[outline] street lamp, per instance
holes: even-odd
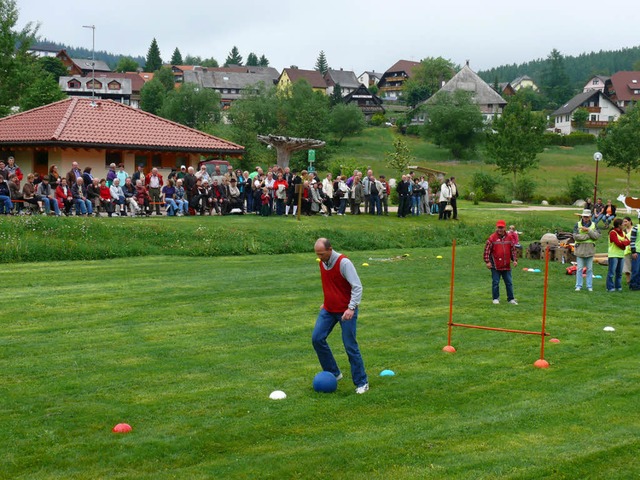
[[[596,169],[595,178],[594,191],[593,200],[594,204],[595,204],[597,197],[598,175],[598,169],[599,163],[602,159],[603,155],[599,152],[595,152],[593,156],[593,158],[596,162]]]
[[[92,101],[91,105],[95,107],[95,25],[84,25],[83,28],[92,29],[92,60],[91,64],[92,68]]]

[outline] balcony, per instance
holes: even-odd
[[[601,111],[601,107],[597,106],[587,106],[589,107],[585,107],[588,112],[593,113],[600,113]]]
[[[601,129],[606,127],[610,124],[609,123],[608,121],[586,121],[583,128],[590,129]],[[572,121],[571,124],[572,128],[576,129],[578,128],[576,124],[576,122]]]

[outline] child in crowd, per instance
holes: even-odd
[[[270,197],[269,192],[267,187],[262,188],[261,203],[261,216],[269,216],[270,214]]]

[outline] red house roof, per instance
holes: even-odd
[[[58,102],[0,119],[0,145],[34,145],[91,148],[103,148],[190,152],[197,153],[244,153],[244,147],[131,107],[109,100],[98,100],[94,106],[89,98],[71,97]]]
[[[288,76],[292,83],[294,83],[300,79],[304,79],[308,81],[312,88],[326,88],[327,84],[321,72],[314,70],[305,70],[294,68],[285,68],[282,73],[286,72]]]
[[[420,64],[420,62],[411,61],[403,60],[399,60],[384,73],[403,72],[410,76],[411,76],[413,68]]]
[[[620,71],[612,75],[610,79],[611,80],[612,88],[615,93],[611,95],[617,100],[627,102],[636,101],[640,101],[640,71]]]

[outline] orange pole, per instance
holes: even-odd
[[[550,247],[547,245],[545,253],[545,274],[544,281],[543,304],[542,318],[541,343],[541,354],[540,359],[544,361],[544,354],[545,334],[546,322],[547,300],[548,283],[549,261],[549,257]]]
[[[452,245],[451,275],[450,288],[450,297],[448,331],[448,341],[447,345],[451,347],[451,337],[452,329],[453,321],[452,323],[453,311],[453,303],[454,289],[455,267],[455,256],[456,244],[456,240],[454,237]]]
[[[542,333],[538,331],[530,331],[493,327],[482,326],[466,324],[453,323],[450,325],[458,327],[487,330],[514,333],[524,334],[539,335],[548,336],[548,333]]]

